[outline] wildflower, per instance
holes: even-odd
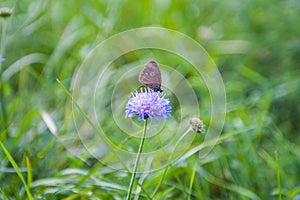
[[[204,133],[204,126],[203,122],[198,118],[194,117],[190,119],[190,124],[193,130],[194,131],[198,133]]]
[[[4,61],[4,59],[0,53],[0,62]]]
[[[148,88],[149,89],[142,89],[141,88],[140,93],[136,91],[135,92],[131,94],[130,98],[126,106],[126,117],[133,117],[137,115],[139,115],[138,121],[139,120],[144,120],[148,118],[152,118],[156,121],[158,120],[158,116],[159,117],[167,120],[169,116],[171,116],[172,107],[171,107],[169,99],[165,99],[164,94],[160,92],[156,92]]]
[[[1,7],[0,10],[0,17],[1,17],[5,18],[10,16],[12,13],[12,9],[7,7]]]

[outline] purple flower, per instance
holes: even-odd
[[[169,99],[165,99],[163,93],[159,92],[154,92],[153,90],[149,89],[142,89],[141,88],[140,93],[136,91],[135,92],[131,94],[130,98],[126,106],[126,117],[135,117],[133,116],[139,115],[138,121],[139,120],[143,120],[149,118],[153,118],[156,122],[158,119],[158,117],[160,117],[167,120],[169,116],[171,116],[172,107],[171,107]]]
[[[1,63],[4,59],[0,53],[0,61]]]

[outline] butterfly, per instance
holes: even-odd
[[[157,63],[155,61],[151,61],[149,62],[148,62],[144,69],[140,72],[139,77],[139,82],[140,82],[147,87],[151,89],[155,92],[161,92],[164,90],[161,90],[161,72],[159,68]]]

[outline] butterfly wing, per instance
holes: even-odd
[[[150,61],[141,72],[139,75],[139,81],[147,87],[152,88],[160,88],[161,84],[161,73],[159,68],[156,62],[154,61]]]

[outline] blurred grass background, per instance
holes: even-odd
[[[158,199],[273,199],[280,198],[279,192],[285,199],[300,199],[300,132],[299,128],[300,112],[300,36],[300,2],[296,0],[275,1],[271,0],[262,1],[258,0],[244,1],[231,0],[225,1],[192,0],[176,1],[167,0],[145,1],[114,0],[110,1],[98,0],[85,1],[81,0],[66,1],[50,0],[24,0],[20,1],[0,1],[0,6],[13,8],[12,16],[3,20],[7,22],[7,35],[5,41],[0,41],[7,47],[3,56],[1,83],[3,88],[1,104],[5,103],[6,117],[1,116],[1,140],[20,168],[26,171],[23,175],[34,199],[123,199],[126,195],[130,178],[128,174],[113,171],[105,172],[104,167],[94,161],[89,165],[69,153],[54,135],[65,131],[66,124],[71,123],[71,115],[67,97],[55,80],[59,78],[68,89],[74,72],[94,46],[108,37],[125,30],[147,26],[159,26],[181,32],[195,39],[208,51],[222,74],[227,96],[227,112],[225,126],[219,143],[207,159],[199,160],[196,154],[169,168],[165,178],[153,198]],[[0,151],[0,199],[26,199],[25,188],[3,151]],[[140,199],[149,199],[155,187],[162,178],[162,171],[146,175]],[[46,116],[50,117],[56,125],[50,126]],[[209,97],[201,97],[203,102],[209,101]],[[5,120],[8,127],[8,132],[5,136]],[[274,157],[278,151],[278,162]],[[277,183],[280,176],[281,186]],[[202,140],[200,135],[197,140]]]

